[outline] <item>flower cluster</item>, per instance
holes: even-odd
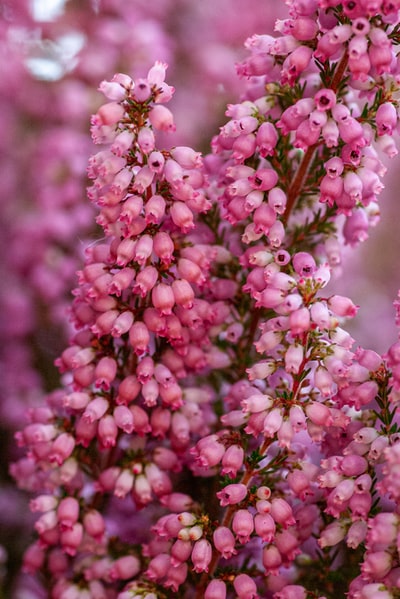
[[[108,100],[92,118],[92,138],[105,147],[90,159],[88,196],[98,209],[97,221],[106,236],[87,250],[71,312],[76,331],[69,346],[57,361],[65,386],[49,395],[46,404],[31,412],[29,424],[17,434],[18,444],[27,448],[27,456],[11,467],[18,484],[39,494],[31,503],[32,511],[41,513],[34,526],[38,537],[25,554],[24,567],[28,572],[45,571],[48,594],[55,599],[83,598],[164,599],[171,592],[198,599],[257,599],[323,599],[342,592],[352,599],[396,598],[400,565],[398,555],[398,342],[383,356],[357,346],[344,326],[359,310],[351,300],[330,290],[331,274],[341,261],[341,245],[362,242],[379,215],[378,198],[385,170],[378,149],[396,155],[398,6],[393,2],[337,2],[291,0],[289,18],[276,24],[279,36],[257,35],[245,42],[251,56],[237,67],[239,76],[248,78],[247,93],[240,103],[227,106],[228,121],[211,141],[212,153],[204,158],[188,146],[158,149],[158,133],[175,131],[173,113],[165,106],[175,90],[165,82],[166,64],[157,61],[143,79],[119,73],[99,87]]]

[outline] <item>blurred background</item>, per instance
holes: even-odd
[[[65,346],[69,338],[68,306],[86,245],[101,234],[94,228],[94,211],[86,197],[86,168],[88,156],[95,151],[89,135],[90,116],[105,99],[96,90],[102,79],[110,79],[116,71],[143,77],[156,59],[169,63],[167,81],[177,89],[170,105],[178,128],[172,144],[188,145],[208,153],[210,138],[224,121],[225,103],[237,103],[246,83],[236,77],[235,63],[245,58],[244,42],[252,33],[272,33],[275,19],[286,14],[285,3],[274,0],[61,0],[0,0],[0,338],[0,435],[2,451],[0,469],[0,599],[33,599],[41,596],[33,581],[21,575],[21,554],[30,541],[31,529],[27,495],[16,489],[8,473],[8,465],[19,456],[13,433],[24,423],[30,407],[41,403],[44,394],[58,386],[58,374],[53,362]],[[350,330],[359,344],[383,352],[397,338],[392,304],[400,282],[399,254],[400,248],[398,199],[397,195],[399,158],[392,159],[381,198],[381,224],[371,231],[369,241],[360,248],[346,250],[343,266],[333,284],[336,292],[348,295],[362,307]]]

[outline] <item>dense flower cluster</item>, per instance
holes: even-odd
[[[88,248],[70,314],[76,329],[70,344],[57,361],[65,385],[30,413],[30,423],[15,436],[27,455],[11,467],[19,486],[36,493],[30,508],[40,514],[34,526],[38,537],[25,553],[24,570],[44,573],[46,592],[54,599],[165,599],[172,592],[196,599],[257,599],[323,599],[345,593],[349,599],[394,598],[398,596],[400,564],[398,554],[399,448],[397,407],[400,354],[397,342],[383,356],[355,345],[343,322],[359,309],[350,299],[329,290],[331,275],[341,262],[341,246],[359,244],[379,218],[378,199],[385,170],[377,150],[396,155],[399,8],[396,2],[290,0],[289,18],[277,22],[278,37],[254,35],[245,42],[251,56],[237,66],[238,76],[249,79],[245,98],[226,109],[228,120],[211,142],[212,153],[204,158],[189,146],[158,147],[159,133],[175,131],[173,113],[165,106],[175,90],[165,82],[166,64],[157,61],[144,78],[119,73],[99,86],[108,101],[92,117],[91,137],[104,148],[89,160],[90,196],[105,237]]]

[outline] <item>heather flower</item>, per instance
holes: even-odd
[[[28,488],[57,497],[56,504],[42,498],[36,505],[45,509],[34,525],[40,540],[26,560],[31,571],[48,565],[40,549],[62,551],[70,557],[70,567],[48,581],[54,595],[84,594],[155,594],[155,588],[209,597],[259,597],[270,587],[265,575],[279,579],[276,596],[302,598],[307,594],[301,561],[314,561],[317,546],[343,550],[343,557],[366,541],[361,564],[349,586],[349,597],[377,591],[376,582],[395,587],[397,560],[394,543],[398,522],[380,522],[373,510],[383,509],[377,490],[390,501],[397,502],[395,397],[398,353],[393,345],[384,362],[361,349],[353,350],[354,341],[344,328],[345,319],[356,315],[358,307],[349,298],[325,290],[334,266],[339,264],[341,239],[353,246],[368,236],[384,172],[373,145],[375,137],[391,136],[397,126],[396,108],[390,90],[394,80],[395,18],[382,25],[375,17],[381,8],[373,4],[292,1],[289,18],[277,23],[277,38],[256,35],[246,42],[251,57],[236,67],[240,76],[250,78],[242,102],[228,106],[226,123],[212,141],[213,155],[203,161],[199,153],[185,145],[159,150],[159,137],[175,130],[174,114],[165,106],[174,89],[165,82],[166,64],[158,60],[143,78],[118,75],[100,85],[109,101],[92,118],[93,141],[106,145],[90,162],[89,175],[93,182],[88,195],[99,211],[97,220],[106,238],[86,254],[72,308],[75,327],[70,346],[58,360],[66,389],[47,398],[48,411],[31,413],[31,422],[17,436],[18,444],[27,447],[30,466]],[[379,546],[385,524],[390,532],[391,547]],[[228,573],[219,568],[219,560],[231,560]],[[22,480],[25,464],[18,465],[13,473]],[[192,496],[180,492],[189,484]]]

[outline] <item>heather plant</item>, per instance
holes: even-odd
[[[378,199],[385,170],[379,152],[396,156],[398,72],[398,2],[291,0],[288,18],[276,23],[277,36],[256,34],[247,40],[248,58],[237,65],[238,76],[248,81],[245,97],[226,108],[227,121],[211,141],[212,152],[204,157],[191,147],[172,143],[164,150],[159,133],[174,136],[174,115],[166,105],[175,90],[165,81],[166,64],[158,60],[143,78],[120,73],[99,85],[107,100],[91,119],[92,139],[103,148],[90,159],[88,199],[97,207],[96,221],[104,236],[87,248],[71,310],[75,333],[57,362],[64,384],[29,414],[31,420],[16,436],[27,455],[10,468],[20,487],[35,493],[30,509],[39,515],[34,525],[36,537],[24,556],[24,570],[37,575],[47,596],[57,599],[112,598],[231,598],[318,599],[346,596],[350,599],[383,599],[399,597],[398,433],[399,343],[393,344],[383,356],[357,345],[344,326],[359,308],[348,298],[332,291],[331,274],[341,266],[343,245],[357,246],[379,219]]]
[[[207,137],[205,113],[209,132],[215,128],[228,95],[233,95],[242,84],[235,76],[234,61],[242,51],[243,40],[257,25],[261,30],[273,22],[273,11],[266,13],[257,1],[236,0],[237,11],[223,19],[225,0],[221,0],[216,11],[214,2],[205,0],[200,7],[192,3],[171,1],[151,3],[105,0],[101,2],[47,2],[26,0],[4,1],[0,4],[0,59],[2,76],[0,83],[0,117],[2,132],[0,143],[2,185],[0,195],[0,220],[2,257],[0,268],[3,284],[0,293],[1,331],[0,368],[2,375],[0,402],[2,453],[0,472],[0,545],[6,546],[4,594],[10,596],[14,578],[20,568],[21,548],[28,543],[23,531],[32,526],[24,494],[18,493],[7,473],[8,463],[20,455],[13,441],[13,433],[24,425],[26,410],[41,403],[44,392],[59,386],[59,374],[53,363],[71,336],[71,325],[65,315],[88,240],[103,235],[95,225],[94,206],[85,200],[86,170],[91,144],[88,128],[88,115],[96,110],[102,100],[96,89],[100,80],[119,70],[144,75],[156,58],[169,62],[169,76],[176,86],[179,80],[185,80],[177,109],[179,128],[174,137],[175,145],[191,137],[199,145]],[[245,18],[238,16],[245,4],[248,11]],[[212,53],[213,61],[207,60],[207,53]],[[167,133],[165,142],[173,138]]]

